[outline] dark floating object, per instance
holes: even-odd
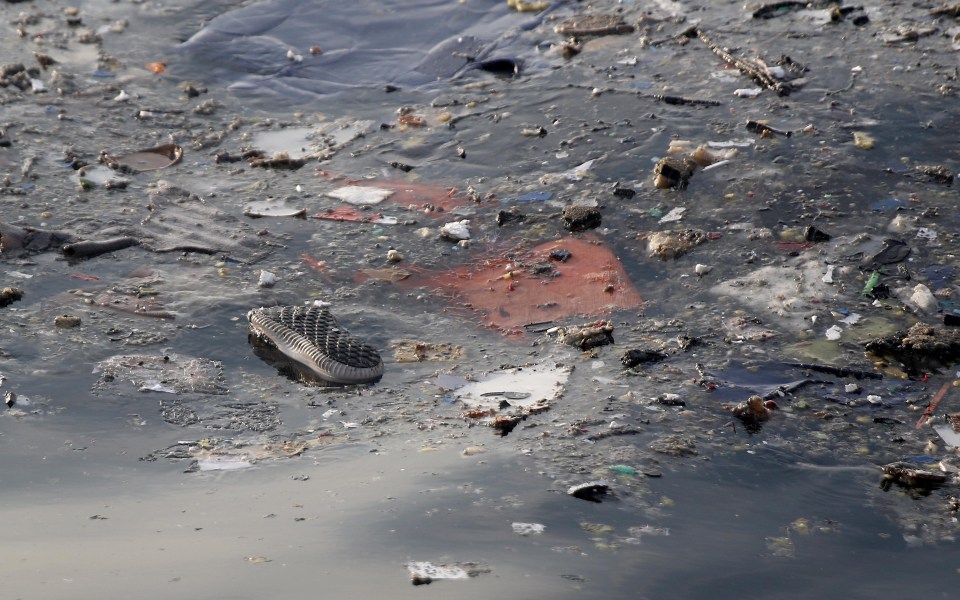
[[[6,306],[22,299],[23,295],[23,290],[18,288],[10,287],[6,287],[0,290],[0,307]]]
[[[565,228],[572,232],[578,232],[596,228],[600,226],[602,221],[602,217],[600,212],[597,208],[578,205],[572,205],[564,208],[562,212],[562,218]]]
[[[820,230],[813,226],[809,226],[805,229],[804,236],[806,241],[813,242],[815,243],[828,241],[832,239],[830,235]]]
[[[133,237],[126,236],[101,241],[89,240],[72,243],[62,246],[62,251],[64,255],[72,258],[89,258],[116,251],[141,244],[139,240]]]
[[[884,490],[890,489],[892,482],[906,488],[919,489],[933,489],[942,485],[948,480],[945,475],[917,468],[904,460],[881,466],[884,476],[881,486]]]
[[[607,482],[602,480],[597,480],[583,483],[572,486],[568,489],[567,494],[576,498],[593,502],[600,503],[607,495],[609,491],[609,486]]]
[[[182,158],[183,152],[181,147],[175,144],[168,144],[142,150],[119,156],[105,155],[105,163],[112,168],[123,171],[133,173],[157,170],[178,164]]]
[[[563,248],[555,248],[549,253],[548,257],[552,260],[565,263],[572,257],[572,253],[567,250]]]
[[[746,124],[746,129],[751,132],[762,135],[780,135],[788,138],[792,136],[792,132],[774,128],[760,122],[749,120]]]
[[[315,383],[346,385],[373,383],[380,379],[384,371],[384,365],[377,349],[352,336],[342,328],[326,307],[283,306],[279,307],[253,309],[248,314],[250,329],[250,340],[254,347],[261,346],[272,347],[290,361],[294,361],[293,370],[299,374],[311,375]],[[277,358],[275,353],[266,359]]]
[[[626,368],[631,368],[643,363],[656,362],[666,359],[669,356],[656,350],[636,349],[632,349],[625,352],[621,358],[621,362]]]
[[[765,5],[754,11],[752,15],[753,19],[771,19],[788,13],[797,10],[807,8],[809,3],[805,1],[782,1]]]
[[[522,69],[522,64],[518,61],[507,58],[500,58],[475,62],[475,68],[500,76],[509,77],[518,77]]]

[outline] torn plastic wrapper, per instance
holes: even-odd
[[[175,144],[167,144],[156,147],[145,149],[118,156],[106,156],[108,166],[115,169],[134,172],[141,172],[157,170],[169,167],[179,163],[183,155],[183,151],[181,147]]]
[[[400,179],[372,180],[359,180],[347,179],[322,171],[321,175],[330,180],[342,180],[343,186],[325,195],[332,196],[339,190],[348,191],[344,188],[350,188],[349,194],[362,195],[363,188],[372,188],[375,195],[382,197],[375,204],[387,203],[403,207],[430,208],[435,210],[425,214],[449,215],[444,214],[454,209],[467,205],[466,197],[453,187],[446,188],[435,185]]]

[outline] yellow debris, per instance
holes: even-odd
[[[540,12],[550,7],[549,2],[545,1],[533,1],[529,2],[522,0],[507,0],[508,7],[512,8],[518,12]]]
[[[858,148],[868,150],[873,148],[875,144],[875,139],[863,132],[853,132],[854,139],[854,143]]]

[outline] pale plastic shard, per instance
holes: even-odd
[[[745,139],[724,141],[708,141],[707,146],[710,148],[716,148],[720,149],[727,148],[746,148],[755,145],[756,140],[752,139]]]
[[[680,221],[687,209],[684,207],[677,207],[672,209],[665,215],[660,219],[659,223],[663,224],[668,223]]]
[[[462,220],[460,221],[451,222],[442,226],[440,230],[441,237],[454,241],[468,240],[471,236],[469,228],[470,220]]]
[[[245,469],[253,466],[254,464],[242,457],[230,456],[212,456],[210,457],[198,459],[197,464],[200,471],[229,471]]]
[[[368,206],[379,204],[393,194],[392,190],[368,186],[360,186],[351,185],[341,187],[326,193],[327,196],[355,205]]]
[[[581,181],[592,167],[596,159],[592,159],[585,162],[564,173],[564,176],[571,181]]]
[[[759,96],[764,90],[760,88],[742,88],[734,90],[734,95],[740,97],[748,97],[753,98]]]
[[[273,288],[277,281],[276,275],[270,272],[265,270],[261,270],[258,283],[258,286],[264,288]]]
[[[469,574],[461,567],[456,565],[436,564],[428,562],[409,562],[407,567],[412,577],[423,580],[450,579],[469,579]]]
[[[555,398],[561,393],[570,373],[569,367],[559,367],[554,363],[540,363],[532,366],[497,371],[461,387],[454,392],[455,397],[471,408],[496,408],[504,398],[513,406],[524,408],[547,402]]]
[[[147,381],[137,390],[142,392],[149,391],[167,393],[176,394],[177,390],[173,387],[164,385],[159,381]]]
[[[830,265],[827,267],[827,271],[822,278],[823,283],[831,284],[834,283],[833,275],[835,270],[835,265]]]
[[[845,318],[840,320],[840,322],[849,325],[854,325],[858,323],[862,319],[862,315],[858,313],[852,313]]]
[[[843,329],[835,325],[826,330],[825,335],[828,340],[839,340],[842,334]]]
[[[713,267],[708,265],[697,263],[694,268],[696,275],[701,276],[705,275],[709,273],[713,270]]]
[[[951,424],[944,424],[933,427],[934,429],[949,446],[956,447],[960,447],[960,433],[953,431]]]
[[[912,230],[913,226],[907,217],[902,214],[899,214],[893,218],[887,227],[887,231],[894,233],[901,233],[905,231]]]
[[[930,314],[936,313],[939,308],[939,304],[936,298],[925,284],[918,284],[913,289],[913,293],[910,298],[911,303],[923,312]]]
[[[535,523],[514,522],[512,525],[513,532],[524,536],[542,534],[546,525]]]
[[[917,230],[916,237],[921,239],[934,240],[939,236],[935,230],[928,228],[922,227]]]

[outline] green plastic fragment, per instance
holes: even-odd
[[[868,280],[864,287],[862,294],[864,295],[868,295],[880,281],[880,275],[878,271],[874,271]]]
[[[608,469],[612,472],[624,475],[637,475],[637,470],[631,466],[625,465],[611,465]]]
[[[663,216],[663,212],[661,209],[657,208],[652,208],[649,213],[651,217],[658,218]]]

